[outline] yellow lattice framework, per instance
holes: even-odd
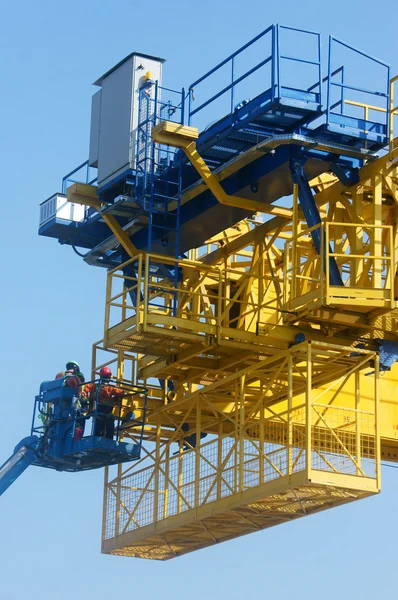
[[[364,350],[351,358],[351,371],[357,384],[350,406],[338,407],[326,401],[326,392],[341,391],[349,376],[330,382],[333,366],[341,360],[341,348],[327,348],[322,344],[304,342],[279,355],[236,375],[229,383],[216,382],[181,399],[167,404],[152,413],[153,427],[146,430],[148,442],[142,460],[123,471],[120,465],[116,478],[107,473],[104,502],[103,552],[149,558],[165,559],[251,532],[377,493],[380,485],[377,381],[378,375],[377,356]],[[362,407],[359,388],[359,372],[364,369],[370,373],[373,392]],[[329,381],[327,389],[319,390],[319,383]]]

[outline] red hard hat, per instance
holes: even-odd
[[[101,367],[99,374],[101,378],[106,379],[110,378],[112,377],[112,373],[110,368],[108,367],[103,367],[102,369]]]

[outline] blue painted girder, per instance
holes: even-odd
[[[39,235],[58,239],[60,243],[67,244],[73,243],[77,247],[88,249],[92,249],[109,236],[110,232],[108,226],[98,218],[82,223],[72,222],[61,219],[54,218],[39,228]]]
[[[272,153],[268,152],[229,176],[221,183],[226,192],[231,195],[238,195],[269,204],[282,197],[292,193],[292,182],[289,164],[291,158],[300,155],[306,158],[305,170],[309,180],[325,172],[332,170],[336,164],[346,171],[358,168],[361,163],[357,159],[343,158],[313,149],[302,149],[298,146],[286,144],[278,147]],[[229,227],[252,213],[248,211],[221,205],[208,189],[180,207],[180,249],[182,253],[194,247],[200,246],[204,241],[224,228]],[[89,222],[78,224],[73,228],[67,228],[67,235],[57,229],[54,233],[49,224],[43,234],[55,238],[59,232],[61,243],[70,244],[71,240],[74,245],[90,249],[109,237],[110,231],[106,224],[97,218],[92,218]],[[163,227],[167,226],[167,217],[157,214],[153,214],[153,251],[165,254],[174,254],[173,246],[175,234],[171,231],[166,235]],[[183,173],[183,188],[187,188],[199,179],[197,173],[191,165],[185,165]],[[132,236],[133,244],[140,249],[146,249],[148,240],[148,230],[143,228]],[[125,257],[123,252],[119,250],[116,264]],[[127,218],[116,217],[122,226],[127,223]],[[110,258],[109,263],[105,260],[104,267],[115,263]],[[253,191],[253,182],[258,192]]]
[[[274,153],[265,154],[221,182],[222,187],[230,195],[237,195],[269,204],[280,198],[291,194],[293,186],[290,168],[290,160],[298,155],[303,156],[306,160],[304,170],[309,180],[325,172],[332,170],[337,157],[313,150],[301,150],[298,146],[286,145],[277,148]],[[180,248],[182,253],[191,248],[200,246],[204,241],[224,228],[230,227],[242,219],[253,214],[249,211],[221,205],[208,189],[180,207]],[[145,247],[147,234],[146,230],[141,230],[131,239],[138,248]],[[338,160],[338,164],[349,170],[357,167],[361,164],[355,159]],[[164,248],[159,244],[155,251],[164,252]],[[252,182],[256,183],[257,192],[253,191]]]

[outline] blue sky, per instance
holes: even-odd
[[[102,337],[105,284],[105,271],[86,266],[68,247],[62,247],[54,240],[37,237],[39,203],[60,189],[62,175],[87,158],[92,81],[133,50],[166,57],[163,82],[170,87],[186,85],[273,22],[333,34],[388,62],[397,74],[396,24],[398,10],[393,0],[385,0],[379,7],[371,1],[337,0],[328,7],[320,1],[269,3],[264,0],[183,2],[105,0],[12,2],[0,2],[0,47],[2,86],[0,101],[0,161],[2,177],[2,235],[0,239],[4,283],[0,297],[2,328],[3,407],[0,422],[0,463],[8,456],[17,442],[29,433],[33,400],[41,380],[54,376],[69,358],[78,359],[85,373],[90,371],[91,344]],[[165,563],[100,555],[103,472],[63,474],[31,467],[0,500],[0,600],[93,598],[103,600],[119,595],[125,598],[173,598],[184,595],[191,599],[224,597],[234,600],[246,595],[277,600],[289,597],[311,599],[396,597],[396,499],[398,495],[398,470],[384,468],[382,495],[265,531]]]

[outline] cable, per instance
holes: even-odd
[[[396,469],[398,469],[398,465],[394,465],[385,463],[381,463],[382,466],[388,467]]]
[[[73,243],[72,240],[69,240],[72,248],[76,254],[80,257],[84,258],[85,256],[85,254],[80,253],[76,248]]]

